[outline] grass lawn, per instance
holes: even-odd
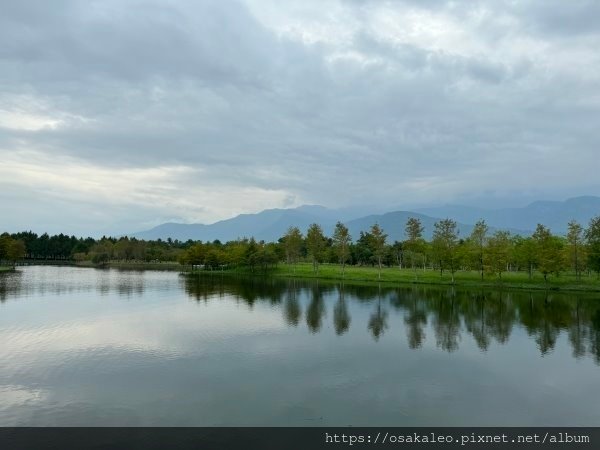
[[[0,272],[6,272],[15,270],[12,268],[14,267],[7,266],[0,266]]]
[[[298,263],[295,268],[286,264],[280,264],[268,273],[272,276],[339,280],[360,282],[451,285],[452,281],[451,274],[445,270],[442,277],[439,271],[428,269],[420,269],[414,270],[410,268],[402,269],[395,267],[383,267],[380,279],[378,267],[366,267],[346,266],[345,273],[343,279],[340,265],[321,264],[317,274],[313,270],[312,264],[306,263]],[[503,273],[500,280],[497,275],[485,274],[483,280],[477,271],[460,271],[455,273],[455,285],[460,286],[530,289],[544,289],[578,291],[600,291],[600,281],[595,274],[589,275],[582,275],[581,280],[577,280],[574,274],[564,273],[558,276],[550,275],[546,284],[542,275],[536,272],[530,280],[527,273],[519,272]],[[247,269],[242,271],[247,274]]]

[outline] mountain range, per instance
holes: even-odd
[[[488,209],[456,205],[447,205],[442,207],[418,209],[414,211],[436,217],[450,217],[460,222],[474,223],[482,217],[489,224],[499,228],[514,228],[526,230],[534,230],[539,222],[547,226],[555,233],[562,234],[567,232],[567,225],[570,220],[575,220],[586,228],[591,218],[600,215],[600,197],[592,196],[581,196],[561,201],[536,201],[524,207],[517,208]]]
[[[449,205],[438,207],[417,209],[413,211],[395,211],[383,213],[367,214],[365,208],[332,209],[316,205],[306,205],[289,209],[270,209],[254,214],[243,214],[211,224],[197,224],[165,223],[146,231],[131,234],[138,239],[167,239],[212,241],[217,239],[223,242],[245,237],[253,237],[258,240],[275,241],[281,237],[290,226],[298,226],[304,233],[311,223],[319,223],[327,235],[331,235],[337,221],[343,221],[347,225],[354,239],[358,238],[360,231],[366,231],[376,222],[384,229],[390,242],[405,239],[404,228],[409,217],[419,218],[425,229],[424,236],[429,239],[432,234],[435,222],[443,218],[452,218],[458,222],[459,233],[460,237],[469,235],[475,222],[484,219],[492,232],[496,229],[506,229],[516,234],[529,235],[539,222],[546,225],[555,233],[565,234],[569,220],[575,219],[585,227],[591,218],[600,214],[600,197],[586,196],[573,198],[563,201],[538,201],[521,208],[486,209],[461,205]]]

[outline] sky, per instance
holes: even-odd
[[[394,209],[440,205],[450,203],[518,206],[535,199],[563,199],[579,195],[600,195],[600,25],[600,2],[593,0],[454,1],[434,0],[379,1],[359,0],[195,0],[191,1],[57,0],[50,2],[0,0],[0,229],[88,235],[136,232],[167,221],[209,223],[241,214],[314,203],[334,208],[357,205]]]

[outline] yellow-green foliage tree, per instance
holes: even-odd
[[[318,273],[319,263],[321,262],[326,243],[326,240],[321,227],[318,224],[314,223],[309,226],[306,237],[306,245],[308,254],[312,261],[314,273]]]
[[[567,245],[565,248],[566,255],[566,259],[575,273],[578,280],[581,278],[581,273],[585,266],[586,254],[586,249],[584,243],[584,231],[582,226],[574,220],[568,222]]]
[[[536,245],[537,259],[537,269],[541,272],[544,277],[544,279],[547,283],[547,276],[553,273],[557,276],[564,266],[563,251],[562,253],[563,243],[559,237],[553,236],[550,230],[542,224],[538,224],[532,237]]]
[[[434,228],[432,244],[432,250],[439,265],[441,275],[443,275],[443,270],[448,269],[451,273],[453,284],[454,282],[454,275],[460,263],[459,256],[459,244],[457,224],[453,219],[444,219],[434,223]]]
[[[334,230],[333,239],[333,247],[335,251],[342,268],[342,277],[344,277],[345,271],[345,266],[348,259],[350,255],[350,246],[352,239],[349,232],[348,228],[343,224],[341,222],[337,222]]]
[[[26,251],[26,247],[23,241],[14,239],[6,233],[5,233],[0,236],[0,261],[4,260],[10,263],[14,267],[18,261],[25,257]]]
[[[292,226],[288,228],[288,229],[285,235],[283,236],[282,241],[285,251],[287,263],[293,265],[294,273],[296,269],[296,264],[301,255],[303,237],[301,232],[298,227]]]
[[[407,221],[405,228],[406,239],[403,244],[403,249],[409,260],[414,271],[415,279],[418,279],[417,270],[417,265],[423,264],[425,257],[425,253],[426,243],[423,237],[424,228],[418,218],[414,218],[410,217]]]
[[[508,265],[512,258],[512,242],[510,233],[507,231],[498,230],[487,240],[487,246],[485,247],[484,258],[485,264],[489,271],[494,274],[497,274],[500,279],[502,278],[502,273],[507,270]]]
[[[591,219],[588,227],[585,232],[585,237],[587,242],[588,254],[588,262],[589,268],[597,273],[598,278],[600,278],[600,216],[597,216]]]
[[[487,233],[489,228],[484,220],[479,220],[475,225],[466,243],[469,251],[469,257],[475,264],[480,273],[481,278],[483,281],[484,273],[484,254],[487,243]]]
[[[370,232],[373,254],[378,264],[378,277],[380,280],[381,276],[382,262],[385,252],[386,248],[386,242],[387,234],[385,234],[379,225],[376,222],[371,228]]]

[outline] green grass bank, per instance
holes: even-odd
[[[324,264],[319,265],[318,272],[314,272],[312,265],[307,263],[299,263],[294,266],[285,264],[280,264],[265,273],[270,276],[278,277],[332,280],[349,282],[398,284],[451,285],[467,287],[505,288],[512,289],[543,290],[577,291],[600,292],[600,283],[595,274],[588,275],[584,273],[579,281],[574,274],[564,273],[557,276],[548,276],[548,282],[544,281],[543,275],[535,273],[530,280],[528,273],[518,272],[511,272],[503,273],[500,280],[497,275],[485,274],[482,281],[480,273],[473,271],[461,271],[454,273],[454,284],[451,275],[447,270],[441,276],[439,271],[430,269],[420,269],[414,270],[410,268],[387,267],[381,269],[381,279],[377,267],[366,267],[346,266],[343,277],[340,265]],[[241,274],[264,274],[260,269],[252,272],[248,269],[239,269],[225,270],[224,273]]]
[[[595,273],[582,275],[579,281],[574,273],[565,272],[558,276],[549,275],[546,283],[541,273],[534,273],[531,280],[526,272],[503,272],[501,279],[497,275],[485,274],[483,279],[478,271],[459,271],[454,274],[454,284],[451,275],[447,270],[441,276],[439,270],[390,267],[382,268],[380,278],[378,268],[369,266],[346,266],[343,276],[341,266],[333,264],[321,264],[316,273],[311,263],[300,263],[293,265],[281,263],[265,272],[259,269],[240,268],[220,270],[216,269],[211,272],[234,275],[269,276],[287,278],[317,279],[355,283],[413,284],[495,288],[509,289],[575,291],[600,292],[600,282]],[[176,262],[147,263],[143,262],[109,262],[99,266],[87,261],[75,263],[79,267],[109,268],[123,270],[166,270],[184,272],[191,272],[190,266],[183,266]],[[0,272],[13,271],[12,267],[0,266]],[[203,270],[199,273],[212,273]]]

